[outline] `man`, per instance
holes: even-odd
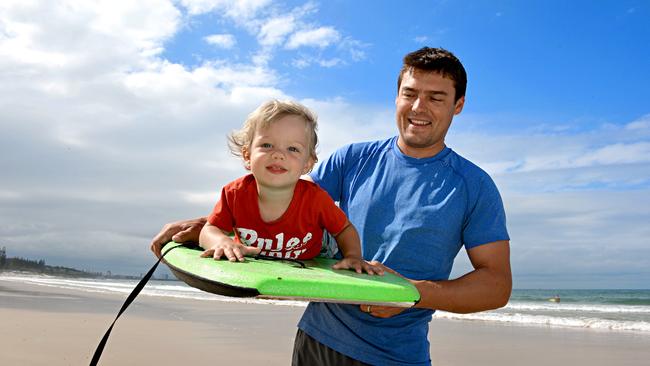
[[[411,280],[420,292],[421,301],[411,309],[361,305],[310,303],[298,326],[293,358],[293,365],[430,365],[428,328],[434,309],[466,314],[505,306],[511,293],[511,275],[509,259],[509,240],[502,201],[492,179],[483,171],[445,146],[445,137],[454,115],[461,113],[465,101],[466,73],[460,61],[447,50],[426,47],[406,55],[398,80],[398,94],[395,101],[398,136],[386,140],[354,144],[340,148],[309,176],[336,200],[360,233],[364,257]],[[167,224],[152,242],[152,250],[158,254],[161,244],[172,238],[177,241],[194,240],[204,219]],[[474,270],[457,279],[448,280],[454,258],[463,245],[466,249]]]

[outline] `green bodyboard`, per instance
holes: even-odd
[[[162,252],[166,253],[163,260],[175,276],[193,287],[216,294],[237,297],[253,297],[267,299],[297,300],[410,307],[419,300],[419,293],[412,283],[392,273],[386,273],[382,276],[377,275],[359,274],[350,270],[335,270],[331,268],[337,260],[318,257],[311,260],[281,260],[257,259],[253,257],[246,257],[244,262],[233,262],[199,257],[203,249],[171,242],[163,247]]]

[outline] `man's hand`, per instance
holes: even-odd
[[[161,230],[152,240],[150,244],[150,248],[157,257],[161,257],[161,250],[164,245],[172,240],[180,243],[190,241],[198,242],[199,235],[202,228],[206,222],[206,218],[196,218],[198,219],[184,220],[171,223],[165,224]]]
[[[377,266],[367,262],[360,257],[356,257],[348,256],[350,257],[345,257],[332,266],[333,269],[348,269],[353,270],[359,273],[365,272],[371,275],[377,274],[378,275],[383,275],[384,271],[382,267]]]
[[[402,312],[408,308],[401,307],[395,307],[372,305],[360,305],[360,310],[369,314],[375,317],[382,318],[388,318],[396,315]],[[397,272],[390,268],[377,261],[371,261],[369,264],[378,269],[383,273],[385,272],[389,272],[396,275],[406,279],[406,278]]]
[[[398,314],[402,312],[408,308],[400,307],[395,307],[372,305],[360,305],[360,310],[367,313],[372,316],[380,318],[389,318]]]

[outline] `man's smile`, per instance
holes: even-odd
[[[410,124],[417,126],[426,126],[431,124],[431,121],[426,120],[416,119],[409,118],[408,120]]]

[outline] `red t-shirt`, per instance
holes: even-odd
[[[208,217],[208,222],[227,232],[234,232],[237,242],[247,245],[262,248],[261,254],[280,258],[309,259],[318,255],[321,248],[323,229],[334,235],[342,231],[347,223],[347,217],[326,192],[315,184],[304,180],[299,180],[296,185],[291,203],[283,215],[277,220],[270,222],[265,222],[261,219],[258,203],[258,193],[254,176],[250,174],[233,181],[222,188],[221,197]]]

